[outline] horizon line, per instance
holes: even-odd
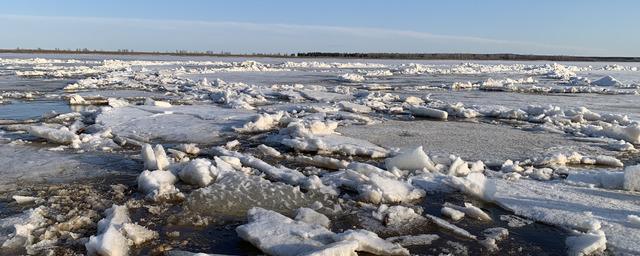
[[[332,58],[355,59],[413,59],[436,60],[440,59],[445,60],[462,60],[466,59],[473,60],[534,60],[567,61],[610,61],[633,62],[640,62],[640,56],[597,56],[581,55],[547,54],[495,53],[451,52],[341,52],[315,51],[296,52],[250,53],[239,53],[227,52],[223,50],[219,51],[208,50],[206,51],[177,49],[173,51],[151,51],[127,49],[120,49],[112,50],[81,48],[71,49],[64,49],[56,48],[52,49],[38,48],[0,48],[0,53],[35,54],[54,54],[58,53],[75,54],[102,54],[125,55],[157,55],[180,56],[200,56],[223,57],[258,57],[289,58]],[[457,56],[465,58],[455,58]]]

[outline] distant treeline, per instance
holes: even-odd
[[[623,62],[640,62],[640,57],[605,57],[583,56],[553,55],[537,55],[515,54],[502,53],[494,54],[453,53],[339,53],[317,52],[311,52],[309,53],[298,53],[296,57],[312,57],[316,58],[320,57],[337,58],[351,58],[374,59],[413,59],[436,60],[536,60],[559,61],[600,61]]]
[[[349,53],[327,52],[285,53],[264,53],[236,54],[228,52],[200,51],[177,50],[172,52],[146,51],[136,51],[128,49],[121,49],[113,51],[107,50],[91,50],[86,48],[78,49],[25,49],[17,48],[15,49],[0,49],[0,53],[22,53],[45,54],[94,54],[117,55],[164,55],[187,56],[250,57],[295,58],[341,58],[364,59],[406,59],[429,60],[507,60],[505,61],[530,60],[561,61],[596,61],[619,62],[640,62],[640,57],[607,57],[585,56],[553,55],[536,55],[503,53],[493,54],[455,53]]]
[[[117,55],[162,55],[185,56],[229,56],[233,57],[236,56],[240,57],[244,56],[255,57],[295,57],[295,54],[281,53],[262,53],[238,54],[222,51],[218,52],[210,51],[201,51],[177,50],[169,52],[165,51],[137,51],[129,49],[107,50],[98,50],[85,48],[73,49],[61,49],[57,48],[53,49],[43,49],[39,48],[33,49],[17,48],[15,49],[0,49],[0,53],[15,53],[38,54],[94,54]]]

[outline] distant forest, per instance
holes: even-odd
[[[163,55],[186,56],[212,56],[235,57],[259,57],[288,58],[334,58],[357,59],[405,59],[428,60],[508,60],[514,61],[519,60],[571,61],[597,61],[620,62],[640,62],[640,57],[610,57],[555,55],[538,55],[502,53],[492,54],[456,53],[350,53],[328,52],[284,53],[266,53],[234,54],[229,52],[199,51],[177,50],[173,52],[136,51],[127,49],[122,49],[114,51],[82,49],[25,49],[18,48],[14,49],[0,49],[0,53],[22,53],[45,54],[98,54],[121,55]]]
[[[338,53],[316,52],[311,52],[309,53],[298,53],[296,57],[320,57],[343,58],[383,59],[413,59],[436,60],[536,60],[559,61],[600,61],[623,62],[640,62],[640,57],[602,57],[580,56],[558,55],[537,55],[515,54],[502,53],[494,54],[453,53]]]

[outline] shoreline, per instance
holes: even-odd
[[[287,54],[242,54],[220,53],[196,52],[160,52],[138,51],[114,51],[92,50],[57,50],[35,49],[0,49],[0,54],[71,54],[92,55],[151,56],[155,55],[160,56],[203,57],[238,57],[261,58],[278,58],[309,59],[369,59],[392,60],[470,60],[503,61],[559,61],[582,62],[640,62],[640,57],[617,57],[554,55],[538,55],[501,53],[493,54],[455,53],[346,53],[314,52]]]

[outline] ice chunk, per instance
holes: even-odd
[[[199,158],[191,161],[184,166],[178,175],[181,180],[189,184],[196,185],[200,187],[204,187],[208,185],[215,180],[218,175],[218,169],[208,160]]]
[[[389,171],[386,171],[370,164],[358,162],[350,162],[346,168],[357,172],[366,175],[375,174],[387,177],[395,178],[399,177]]]
[[[498,227],[496,228],[490,228],[486,229],[482,232],[485,237],[485,239],[479,241],[482,245],[486,247],[489,251],[495,251],[499,249],[496,243],[498,241],[505,239],[509,234],[508,230],[505,228]]]
[[[55,143],[64,144],[77,144],[81,142],[78,135],[71,131],[66,127],[62,127],[58,129],[53,128],[45,126],[31,126],[26,130],[32,135],[38,137],[43,138]]]
[[[336,234],[319,225],[312,225],[304,222],[296,221],[275,212],[256,207],[248,210],[248,223],[237,227],[238,236],[254,245],[267,254],[283,256],[296,255],[354,255],[356,250],[381,255],[409,255],[408,251],[399,245],[388,242],[380,238],[374,233],[363,230],[349,230],[343,233]]]
[[[125,223],[122,227],[123,234],[130,240],[131,240],[134,245],[139,245],[145,242],[158,238],[159,234],[155,231],[150,230],[142,226],[132,223]]]
[[[445,220],[429,214],[427,214],[426,217],[439,227],[449,231],[456,235],[469,239],[475,240],[478,238],[467,231],[452,224],[451,224]]]
[[[451,164],[449,168],[448,175],[455,176],[467,176],[471,171],[467,162],[463,160],[459,157],[457,157]]]
[[[512,160],[508,159],[502,165],[500,170],[503,172],[523,172],[524,170],[524,168],[520,166],[518,162],[513,162]],[[548,160],[546,159],[544,160],[548,162]]]
[[[365,81],[365,78],[361,75],[350,73],[345,73],[347,74],[340,75],[338,78],[343,81],[350,82],[361,82]]]
[[[81,96],[77,94],[72,94],[74,95],[70,95],[68,100],[70,105],[83,105],[87,104],[86,100]]]
[[[426,107],[422,106],[412,106],[408,109],[413,115],[423,117],[438,119],[446,120],[448,117],[448,113],[445,111],[440,110]]]
[[[88,255],[113,256],[124,256],[129,255],[129,251],[128,242],[126,238],[113,226],[109,226],[106,231],[96,236],[91,236],[89,240],[85,245]]]
[[[375,219],[381,222],[385,226],[377,233],[388,231],[392,233],[404,233],[408,231],[419,229],[427,226],[428,220],[420,214],[416,213],[414,209],[400,205],[388,206],[385,204],[381,204],[376,211],[372,212],[371,216]],[[376,231],[376,226],[365,226],[366,229]]]
[[[143,159],[144,165],[145,170],[162,170],[166,169],[169,165],[169,160],[164,149],[161,144],[156,145],[154,149],[148,144],[144,144],[141,150],[141,154]]]
[[[532,172],[529,176],[534,179],[542,181],[550,180],[553,176],[553,169],[549,168],[534,168],[533,173]]]
[[[423,151],[423,147],[420,146],[414,149],[409,150],[396,156],[385,160],[385,165],[388,170],[395,168],[403,170],[421,170],[425,168],[430,171],[436,171],[435,165],[430,159],[428,155]]]
[[[612,141],[608,143],[608,147],[613,150],[618,151],[631,151],[635,149],[634,145],[623,140],[619,140],[615,141]]]
[[[354,103],[345,101],[341,101],[340,103],[339,101],[339,106],[344,110],[349,112],[358,113],[368,113],[372,111],[372,109],[371,108],[367,106]]]
[[[492,201],[493,196],[495,192],[495,185],[492,181],[488,181],[485,175],[481,173],[471,173],[465,177],[458,177],[450,176],[450,180],[449,185],[460,190],[465,193],[470,195],[475,196],[486,201]]]
[[[361,199],[368,202],[376,203],[393,203],[410,202],[423,197],[427,194],[424,190],[416,188],[407,182],[386,177],[373,173],[368,175],[369,180],[367,184],[361,185],[357,187]]]
[[[607,241],[604,231],[599,230],[575,236],[568,237],[566,240],[566,244],[568,248],[568,255],[573,256],[583,256],[590,255],[596,252],[605,250]]]
[[[289,139],[283,139],[281,143],[296,150],[312,152],[327,153],[334,153],[346,155],[350,155],[365,156],[374,158],[378,158],[387,156],[388,152],[386,149],[366,141],[349,137],[347,137],[335,134],[330,134],[328,135],[324,135],[308,137],[300,137]]]
[[[264,113],[257,116],[251,121],[246,123],[240,127],[234,128],[237,132],[244,133],[254,133],[268,131],[276,128],[279,124],[284,115],[284,112],[277,112],[279,113],[272,114]]]
[[[185,205],[191,211],[203,216],[210,216],[216,218],[242,218],[251,207],[260,207],[287,214],[301,207],[308,207],[317,201],[325,205],[332,205],[329,201],[330,197],[312,190],[304,193],[297,187],[281,183],[274,183],[257,176],[250,176],[237,172],[230,172],[222,175],[210,186],[193,191],[187,198]]]
[[[309,124],[308,128],[310,133],[314,135],[326,135],[333,134],[339,123],[335,122],[328,122],[314,121]]]
[[[429,192],[445,192],[450,193],[456,190],[447,184],[451,176],[446,175],[439,172],[428,172],[430,173],[425,173],[421,175],[412,177],[411,181],[414,186],[421,188]]]
[[[480,173],[484,171],[486,167],[483,161],[478,160],[478,161],[471,163],[470,172],[478,172]]]
[[[404,98],[404,102],[413,105],[418,105],[424,103],[424,102],[425,101],[420,98],[413,96],[406,96],[408,97]]]
[[[277,158],[282,156],[282,155],[279,151],[274,148],[262,144],[257,147],[257,148],[260,152],[267,156],[275,157]]]
[[[357,256],[356,250],[357,250],[360,244],[356,241],[347,240],[345,241],[341,241],[332,243],[321,247],[316,250],[302,255],[305,256],[331,256],[335,255],[346,256]]]
[[[153,106],[165,108],[169,108],[173,106],[168,102],[162,101],[160,101],[154,100],[150,98],[146,98],[144,104],[149,106]]]
[[[462,212],[452,208],[446,206],[441,209],[441,214],[450,218],[455,221],[457,221],[463,218],[465,214]]]
[[[316,166],[322,168],[332,169],[333,170],[346,169],[350,163],[344,160],[340,160],[335,158],[316,155],[312,157],[305,156],[297,156],[293,159],[296,161],[304,164]]]
[[[387,241],[400,244],[402,246],[412,246],[423,245],[421,246],[429,245],[434,241],[440,238],[438,237],[440,236],[433,234],[422,234],[413,236],[415,235],[402,236],[390,237],[386,239]]]
[[[499,250],[499,249],[496,243],[496,240],[492,238],[486,238],[482,240],[478,240],[480,241],[478,242],[490,251],[495,251]]]
[[[232,149],[241,145],[241,143],[237,140],[231,140],[233,141],[228,141],[225,145],[224,147],[227,149]]]
[[[568,85],[573,86],[591,86],[591,80],[585,77],[573,76],[575,77],[571,77],[568,82]]]
[[[106,217],[102,219],[98,223],[98,230],[97,235],[91,236],[85,245],[88,255],[115,256],[122,256],[129,255],[129,247],[131,244],[138,245],[158,237],[157,232],[149,230],[144,227],[138,225],[131,222],[128,212],[127,206],[113,205],[105,211]]]
[[[406,181],[378,174],[374,172],[368,173],[361,173],[351,170],[345,170],[341,171],[335,172],[323,176],[322,179],[324,183],[332,187],[344,187],[358,192],[358,199],[364,201],[376,204],[383,203],[393,203],[410,202],[416,200],[425,196],[426,192],[415,187]]]
[[[609,75],[606,76],[601,78],[597,80],[592,82],[592,84],[599,86],[611,86],[622,87],[625,85],[613,77]]]
[[[628,215],[627,217],[627,221],[635,225],[640,225],[640,216],[634,215]]]
[[[613,172],[601,170],[596,171],[586,171],[570,172],[565,181],[569,184],[584,185],[606,188],[607,189],[624,189],[624,173],[620,172]]]
[[[332,102],[342,100],[346,100],[351,98],[353,97],[349,94],[334,93],[330,92],[315,90],[299,90],[303,97],[314,101],[323,102]]]
[[[624,176],[624,182],[623,186],[625,190],[634,191],[640,191],[640,165],[636,165],[634,166],[630,166],[626,168],[625,167]]]
[[[640,144],[640,124],[634,123],[627,126],[613,125],[607,125],[603,126],[602,134],[610,138],[619,139],[624,140],[636,144]]]
[[[334,239],[338,241],[357,241],[359,245],[356,250],[370,253],[378,255],[409,255],[409,251],[401,246],[384,240],[378,237],[375,233],[365,230],[350,230],[336,235]]]
[[[489,215],[479,208],[470,203],[465,202],[463,207],[448,203],[445,203],[444,207],[452,208],[456,210],[464,213],[468,216],[482,221],[491,221],[492,219]]]
[[[586,232],[591,233],[590,237],[595,241],[601,241],[604,237],[600,235],[594,235],[592,231],[600,226],[606,237],[606,246],[611,252],[620,253],[639,254],[640,246],[635,242],[640,240],[639,227],[628,223],[624,219],[629,215],[640,212],[640,206],[636,204],[638,198],[626,191],[607,190],[595,188],[594,189],[574,186],[559,182],[541,182],[522,179],[516,182],[504,181],[500,179],[493,179],[497,189],[494,195],[494,202],[518,215],[549,224],[576,229]]]
[[[157,170],[165,170],[169,165],[169,160],[164,149],[162,145],[159,144],[155,146],[154,151],[155,158]]]
[[[40,198],[36,197],[26,196],[15,195],[11,197],[17,202],[15,203],[21,204],[25,204],[34,202]]]
[[[387,69],[383,70],[374,70],[366,72],[365,76],[392,76],[393,74],[390,70],[386,70]]]
[[[144,164],[144,169],[147,170],[158,170],[157,163],[155,156],[155,153],[151,145],[147,144],[142,145],[141,154]]]
[[[281,181],[294,186],[299,185],[303,185],[307,181],[307,177],[299,171],[282,166],[278,167],[273,166],[255,157],[248,155],[243,154],[239,152],[234,151],[230,151],[220,147],[217,147],[213,149],[217,155],[226,156],[230,156],[238,158],[242,163],[243,165],[251,167],[257,169],[262,172],[266,174],[271,180],[277,181]]]
[[[196,155],[200,153],[200,148],[198,148],[196,144],[192,143],[188,143],[186,144],[181,144],[177,146],[177,149],[188,154]]]
[[[508,229],[500,227],[496,227],[494,228],[488,228],[482,231],[482,232],[485,237],[494,239],[499,241],[500,240],[505,239],[509,234],[509,233]]]
[[[129,106],[130,104],[125,100],[113,98],[108,98],[107,101],[109,106],[114,107],[112,108],[117,108]]]
[[[43,227],[47,223],[47,219],[45,217],[47,213],[46,209],[43,205],[38,207],[27,211],[20,218],[18,222],[13,224],[14,231],[6,241],[2,241],[1,248],[11,248],[15,249],[25,247],[32,244],[35,239],[33,232],[37,229]]]
[[[179,191],[174,185],[177,180],[176,176],[172,172],[159,170],[153,171],[145,170],[137,177],[138,189],[140,190],[150,198],[155,199],[153,200],[165,199],[174,195],[180,196]]]
[[[319,225],[324,227],[329,228],[330,224],[330,222],[329,218],[322,214],[315,211],[315,210],[308,208],[303,207],[298,209],[295,218],[296,221],[300,221],[308,223],[308,224],[312,224]]]
[[[600,155],[596,157],[596,164],[599,165],[609,166],[616,167],[623,167],[624,165],[622,162],[614,157],[610,156],[609,156]]]

